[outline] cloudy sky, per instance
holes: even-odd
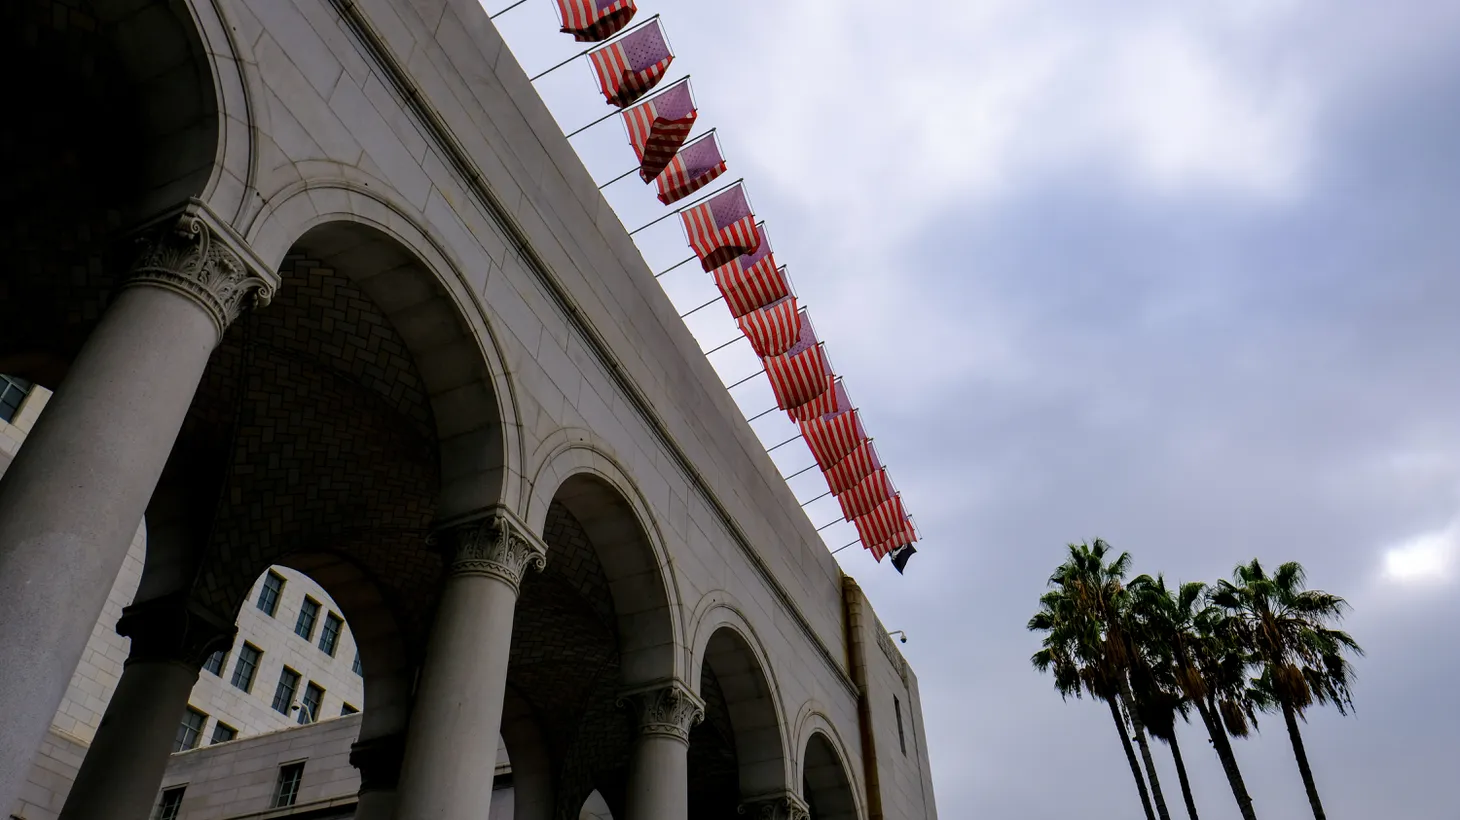
[[[1460,756],[1460,703],[1451,690],[1460,671],[1460,401],[1460,160],[1460,4],[1430,1],[1236,0],[1202,3],[1145,2],[777,0],[640,0],[644,13],[662,13],[678,57],[673,76],[691,73],[704,127],[717,126],[734,176],[746,177],[751,197],[925,537],[904,578],[854,548],[837,556],[868,589],[883,621],[911,635],[904,649],[919,673],[941,817],[1126,819],[1141,811],[1107,711],[1086,701],[1064,703],[1027,662],[1038,641],[1022,628],[1066,542],[1101,537],[1134,554],[1138,571],[1211,581],[1247,559],[1302,561],[1313,585],[1346,595],[1355,607],[1347,625],[1364,647],[1354,718],[1315,710],[1304,731],[1330,817],[1455,820],[1452,779]],[[1280,717],[1235,749],[1262,819],[1309,815]],[[529,73],[573,53],[546,0],[536,0],[497,20]],[[582,61],[536,84],[567,131],[606,112]],[[1202,817],[1237,817],[1234,801],[1200,730],[1182,734]],[[610,122],[573,139],[595,177],[607,181],[633,165],[619,125]],[[605,191],[631,229],[664,212],[642,186],[627,180]],[[638,236],[656,271],[688,256],[679,228],[669,221]],[[708,279],[688,266],[660,280],[684,311],[716,295]],[[707,350],[736,336],[725,311],[715,307],[687,320]],[[712,355],[728,384],[758,369],[744,342]],[[749,416],[773,404],[762,378],[732,391]],[[788,474],[811,462],[799,442],[774,453]],[[755,425],[769,446],[793,433],[770,416]],[[805,500],[825,489],[815,471],[791,482]],[[1178,785],[1161,751],[1173,816],[1180,816]],[[817,525],[836,518],[834,500],[807,507]],[[844,523],[825,530],[831,548],[856,538]]]

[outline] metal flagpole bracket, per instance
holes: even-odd
[[[674,210],[636,229],[629,232],[630,237],[658,223],[684,212],[744,182],[744,178],[742,177],[729,184],[704,195],[692,202]]]
[[[647,20],[622,32],[609,40],[596,44],[529,78],[529,82],[534,82],[543,77],[594,51],[607,46],[625,37],[659,19],[661,15],[655,14]]]

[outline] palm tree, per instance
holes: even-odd
[[[1255,558],[1250,564],[1236,566],[1231,582],[1220,581],[1210,600],[1230,613],[1234,631],[1262,672],[1256,687],[1259,697],[1266,692],[1282,712],[1305,789],[1316,820],[1326,820],[1297,722],[1314,702],[1334,705],[1342,715],[1352,708],[1351,685],[1354,674],[1345,652],[1363,655],[1362,650],[1351,636],[1328,625],[1341,621],[1349,606],[1342,597],[1321,591],[1305,589],[1305,573],[1300,563],[1282,563],[1270,577]]]
[[[1049,585],[1055,588],[1041,599],[1042,612],[1051,611],[1064,625],[1060,639],[1071,643],[1070,655],[1091,671],[1093,678],[1085,687],[1094,695],[1118,700],[1131,724],[1150,786],[1150,793],[1160,820],[1170,820],[1139,710],[1135,706],[1129,678],[1131,660],[1135,653],[1126,629],[1130,596],[1123,583],[1132,562],[1129,553],[1123,553],[1107,564],[1106,557],[1112,550],[1101,538],[1092,544],[1068,544],[1068,557],[1049,578]],[[1042,626],[1031,619],[1030,628],[1041,632]],[[1122,709],[1113,707],[1113,713],[1117,718]],[[1036,666],[1041,662],[1037,654],[1034,659]]]
[[[1147,820],[1155,820],[1148,790],[1132,745],[1114,687],[1106,678],[1103,666],[1095,657],[1098,653],[1098,641],[1088,640],[1086,625],[1077,622],[1070,599],[1059,591],[1051,591],[1040,598],[1041,609],[1029,620],[1028,629],[1046,633],[1041,649],[1031,657],[1032,664],[1041,672],[1050,672],[1054,675],[1056,689],[1066,701],[1071,696],[1080,699],[1082,690],[1089,693],[1093,699],[1105,702],[1108,706],[1135,781]]]
[[[1166,694],[1180,705],[1188,704],[1197,711],[1216,751],[1244,820],[1257,820],[1228,736],[1245,736],[1249,730],[1240,694],[1245,686],[1245,660],[1230,650],[1231,642],[1222,639],[1226,631],[1219,612],[1205,601],[1205,584],[1187,582],[1174,591],[1167,588],[1163,576],[1142,575],[1131,582],[1133,630],[1148,662],[1180,695]],[[1177,763],[1190,813],[1194,811],[1182,762]],[[1160,737],[1165,728],[1152,719],[1153,733]],[[1173,758],[1179,758],[1179,748],[1172,744]],[[1174,712],[1167,710],[1172,716],[1172,735],[1174,739]],[[1232,720],[1223,720],[1228,712]]]
[[[1134,688],[1138,708],[1150,735],[1165,744],[1172,755],[1189,820],[1199,820],[1198,813],[1176,731],[1177,719],[1186,720],[1189,707],[1183,697],[1175,691],[1175,682],[1166,678],[1165,669],[1155,669],[1153,674],[1140,678]]]

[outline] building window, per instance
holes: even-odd
[[[198,746],[201,733],[208,716],[192,707],[188,707],[177,731],[173,752],[179,752],[193,749]]]
[[[164,790],[161,795],[153,820],[175,820],[179,815],[182,801],[186,786],[182,786]]]
[[[301,674],[285,666],[281,672],[272,703],[272,708],[284,715],[288,715],[295,696]]]
[[[274,808],[293,806],[297,799],[305,763],[301,762],[287,764],[280,767],[279,774],[272,806]]]
[[[204,665],[204,669],[216,676],[221,676],[222,671],[225,667],[228,650],[221,649],[211,653]]]
[[[250,692],[254,682],[262,652],[257,647],[245,642],[240,648],[231,682],[233,686],[246,692]]]
[[[306,640],[312,640],[313,631],[320,608],[319,602],[306,596],[300,610],[294,631],[298,635]]]
[[[281,595],[285,580],[282,576],[271,570],[267,574],[257,601],[257,608],[271,617],[275,615]]]
[[[899,742],[902,754],[905,756],[907,753],[905,737],[900,701],[894,696],[894,702],[897,726],[899,735]]]
[[[343,626],[343,620],[331,611],[326,617],[318,646],[323,651],[331,657],[335,655],[341,630]]]
[[[215,725],[210,741],[210,745],[225,742],[231,741],[237,738],[237,729],[219,721]]]
[[[298,719],[298,723],[302,725],[312,723],[318,720],[325,691],[311,680],[306,687]]]
[[[359,651],[357,647],[351,670],[357,675],[363,677],[363,671]]]
[[[12,376],[0,375],[0,421],[11,422],[14,418],[32,387],[32,383]]]
[[[348,703],[343,703],[341,709],[340,716],[342,717],[358,713],[360,711],[355,707]]]

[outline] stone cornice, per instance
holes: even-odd
[[[679,680],[650,687],[642,687],[623,693],[618,700],[619,706],[628,705],[635,709],[639,737],[668,737],[688,744],[690,730],[704,719],[704,702]]]
[[[732,540],[793,619],[829,670],[853,699],[860,696],[857,688],[834,650],[821,639],[790,593],[782,585],[721,500],[675,438],[651,402],[629,376],[605,340],[531,244],[523,228],[486,181],[485,176],[443,118],[428,105],[403,64],[353,0],[331,0],[349,30],[357,36],[365,50],[379,66],[384,80],[393,86],[406,108],[413,112],[440,149],[444,158],[462,178],[471,192],[503,230],[527,268],[535,274],[576,331],[587,341],[586,348],[596,357],[636,411],[724,525]]]
[[[159,216],[141,226],[135,233],[142,249],[124,286],[160,287],[191,299],[205,310],[215,325],[219,338],[247,304],[260,306],[268,303],[279,285],[279,279],[229,225],[200,200],[191,199],[182,206]]]

